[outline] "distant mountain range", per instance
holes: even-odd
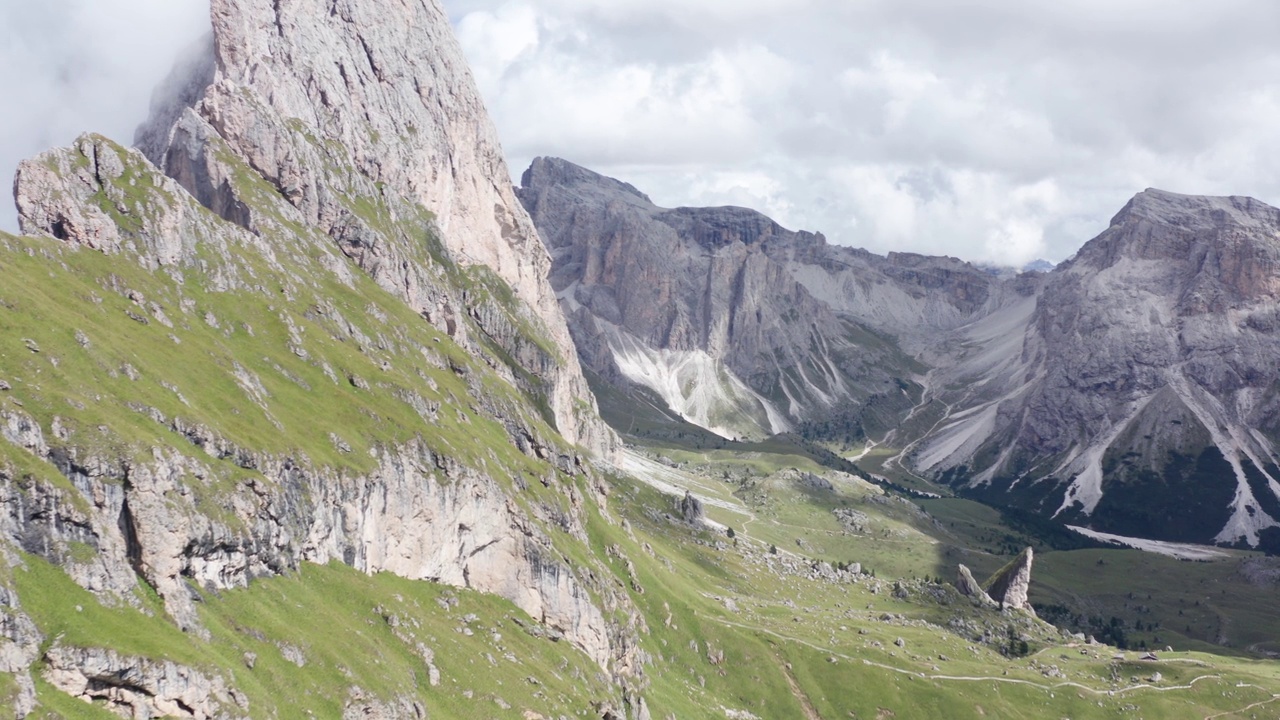
[[[892,253],[886,256],[828,244],[820,234],[791,231],[743,207],[660,209],[636,188],[558,159],[540,158],[525,173],[518,194],[553,254],[552,279],[586,368],[617,385],[648,388],[682,418],[728,438],[756,437],[790,430],[814,440],[853,445],[867,439],[897,453],[891,464],[999,505],[1013,505],[1099,531],[1168,540],[1239,544],[1280,550],[1280,303],[1280,211],[1245,197],[1207,198],[1148,190],[1134,197],[1105,231],[1063,264],[1035,261],[1020,271],[995,272],[951,258]]]

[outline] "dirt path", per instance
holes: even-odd
[[[1234,715],[1238,715],[1254,708],[1259,707],[1273,703],[1280,699],[1280,695],[1273,695],[1270,699],[1253,703],[1237,710],[1228,711],[1212,715],[1205,716],[1204,720],[1213,720],[1216,718],[1228,717]]]
[[[807,720],[823,720],[822,716],[819,714],[808,697],[799,686],[791,672],[784,663],[782,666],[783,674],[787,681],[793,695],[800,704],[803,712]]]
[[[1099,695],[1113,696],[1140,690],[1163,692],[1192,689],[1195,684],[1204,680],[1221,679],[1220,675],[1212,674],[1197,676],[1184,685],[1156,686],[1144,683],[1135,684],[1122,688],[1097,688],[1071,681],[1052,684],[1039,683],[1029,680],[999,676],[960,676],[933,674],[910,670],[847,655],[802,639],[785,635],[766,628],[700,615],[704,619],[727,626],[766,634],[782,640],[799,644],[832,656],[905,675],[928,680],[963,682],[993,682],[1029,686],[1048,692],[1068,687]],[[1276,696],[1268,703],[1280,698]]]

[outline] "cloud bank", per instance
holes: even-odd
[[[0,97],[4,98],[4,111],[0,113],[0,171],[7,189],[19,162],[55,146],[69,145],[83,131],[99,132],[125,144],[132,142],[135,127],[146,118],[152,89],[168,74],[179,54],[209,30],[208,0],[5,0],[0,3]],[[16,215],[8,190],[0,204],[0,229],[16,231]]]
[[[1132,195],[1147,187],[1197,194],[1242,194],[1280,205],[1280,46],[1273,41],[1280,5],[1252,0],[1135,0],[1120,4],[1095,0],[953,2],[946,0],[579,0],[445,0],[517,174],[537,155],[558,155],[633,183],[665,205],[737,204],[759,208],[790,227],[823,231],[831,241],[880,251],[909,250],[1015,265],[1037,258],[1062,260],[1097,233]]]
[[[1062,260],[1100,230],[1129,197],[1148,186],[1196,194],[1242,194],[1280,205],[1280,47],[1272,37],[1280,22],[1280,4],[1251,0],[1134,0],[1120,4],[1098,0],[978,0],[961,4],[942,0],[445,0],[517,175],[537,155],[558,155],[633,183],[665,205],[737,204],[758,208],[791,227],[822,231],[834,242],[885,252],[904,249],[1014,265],[1039,257]],[[0,3],[0,95],[8,101],[0,119],[0,175],[11,178],[18,161],[92,130],[128,143],[147,112],[150,94],[183,50],[207,31],[207,0],[17,0]],[[16,228],[11,201],[0,202],[0,230]]]

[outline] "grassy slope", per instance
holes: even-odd
[[[836,478],[835,493],[804,489],[776,472],[792,466],[821,473],[814,461],[777,445],[759,444],[707,453],[669,450],[674,459],[701,466],[700,492],[731,506],[710,509],[711,517],[739,529],[739,547],[709,530],[695,532],[665,519],[671,500],[623,477],[605,515],[591,510],[590,548],[552,532],[561,553],[581,566],[607,564],[642,612],[650,703],[654,717],[723,718],[728,708],[770,718],[849,717],[1020,716],[1051,711],[1076,717],[1108,717],[1133,704],[1148,718],[1228,711],[1270,699],[1277,682],[1273,663],[1182,653],[1159,666],[1167,685],[1195,684],[1163,693],[1129,685],[1149,667],[1110,662],[1109,651],[1063,648],[1052,630],[1011,617],[982,613],[917,583],[907,599],[894,598],[889,581],[837,586],[771,571],[769,545],[832,562],[861,561],[882,579],[931,576],[951,565],[947,544],[964,545],[962,533],[951,539],[914,507],[852,480]],[[346,261],[324,243],[279,243],[277,266],[248,249],[170,274],[145,272],[130,258],[73,250],[53,240],[0,236],[0,376],[12,389],[0,392],[0,407],[34,416],[53,444],[129,458],[166,445],[199,452],[144,409],[211,428],[241,447],[357,472],[369,469],[369,449],[419,436],[440,452],[508,479],[544,477],[549,468],[515,451],[501,426],[477,407],[477,393],[503,404],[548,438],[553,434],[532,403],[357,272],[349,285],[322,268]],[[523,717],[523,712],[588,717],[592,701],[619,702],[615,688],[570,645],[525,632],[534,623],[504,600],[383,575],[368,577],[341,566],[307,566],[297,575],[256,581],[249,589],[206,595],[201,606],[210,641],[182,634],[160,613],[157,599],[139,586],[146,612],[102,606],[46,562],[31,557],[8,578],[48,639],[184,663],[222,675],[249,697],[253,717],[336,716],[357,686],[371,697],[416,696],[438,717]],[[219,492],[255,473],[210,457],[211,476],[190,482],[209,513],[217,513]],[[0,463],[18,481],[67,485],[53,467],[1,442]],[[972,638],[976,632],[1004,633],[1012,624],[1029,634],[1033,658],[1008,659]],[[41,684],[42,713],[49,717],[101,717],[102,713]],[[1092,572],[1089,554],[1065,554],[1062,564],[1045,557],[1051,588]],[[254,281],[250,290],[220,293],[203,290],[209,277],[231,270]],[[560,492],[526,481],[518,502],[564,503]],[[836,508],[856,509],[870,517],[864,532],[847,532],[834,518]],[[417,643],[432,648],[443,682],[432,688]],[[1047,678],[1032,662],[1058,665],[1081,689]],[[420,415],[409,395],[441,406],[434,420]],[[282,646],[301,650],[304,666],[286,660]],[[972,551],[976,569],[1002,560]],[[64,548],[72,559],[85,548]]]
[[[610,504],[615,520],[594,512],[589,526],[592,549],[630,589],[648,627],[641,644],[651,657],[647,698],[654,717],[723,719],[728,708],[767,718],[856,717],[1095,717],[1201,717],[1270,700],[1280,681],[1277,664],[1191,652],[1167,653],[1159,664],[1112,660],[1109,648],[1067,647],[1056,633],[998,613],[981,612],[943,593],[941,602],[916,591],[905,601],[888,593],[888,583],[831,584],[777,575],[762,565],[766,546],[739,534],[737,547],[712,530],[695,531],[660,516],[670,501],[647,487],[619,478]],[[478,594],[382,575],[368,577],[341,566],[306,566],[299,575],[259,581],[249,588],[207,596],[201,612],[213,634],[209,643],[180,634],[164,620],[134,611],[104,608],[46,563],[31,560],[15,573],[18,586],[39,625],[67,641],[106,645],[152,657],[165,657],[224,674],[249,697],[252,716],[338,716],[354,684],[371,697],[413,696],[422,700],[433,718],[522,718],[526,710],[550,716],[590,717],[591,701],[617,701],[614,691],[590,661],[567,645],[526,632],[535,623],[506,602]],[[1014,622],[1031,635],[1031,657],[1007,658],[971,638],[975,628],[1001,632]],[[97,717],[89,707],[41,686],[47,717]],[[418,642],[432,648],[443,682],[430,688],[425,664],[415,651]],[[307,661],[301,668],[284,657],[280,644],[299,648]],[[1155,689],[1145,680],[1158,670],[1164,676]],[[252,670],[243,662],[246,651],[258,656]],[[1046,677],[1050,664],[1066,677]],[[631,583],[626,558],[636,570]]]
[[[294,264],[287,279],[260,265],[253,269],[268,292],[207,293],[198,269],[187,269],[181,282],[142,270],[131,258],[69,248],[53,240],[0,235],[0,377],[12,388],[0,394],[0,406],[35,417],[50,443],[118,457],[145,456],[151,447],[173,446],[187,453],[202,453],[142,408],[212,428],[229,441],[250,451],[286,454],[351,473],[370,469],[369,449],[421,436],[433,449],[470,465],[485,467],[511,486],[520,474],[528,480],[517,501],[565,506],[564,497],[535,480],[555,473],[515,450],[502,427],[477,407],[477,387],[548,438],[556,436],[516,391],[360,274],[349,286],[305,263]],[[249,696],[255,717],[311,712],[323,718],[339,715],[353,685],[384,699],[412,693],[426,682],[425,666],[414,651],[418,641],[433,649],[445,683],[427,694],[438,717],[471,717],[485,704],[573,714],[589,700],[610,698],[617,693],[588,658],[520,629],[537,624],[504,600],[388,576],[366,577],[344,567],[306,567],[299,576],[258,581],[249,589],[205,598],[204,619],[214,637],[209,644],[183,634],[164,618],[158,600],[139,584],[148,613],[104,607],[43,559],[29,557],[11,576],[25,607],[50,641],[165,659],[217,671]],[[53,466],[6,442],[0,442],[0,467],[21,483],[51,483],[77,494]],[[214,475],[189,481],[206,511],[217,515],[219,490],[258,474],[206,455]],[[66,717],[96,716],[90,707],[40,684],[43,712]],[[283,658],[276,641],[298,646],[309,660],[301,669]],[[435,420],[424,418],[406,396],[441,405]],[[310,311],[321,304],[328,304],[344,321]],[[559,536],[567,556],[582,555],[571,539]],[[406,619],[398,638],[386,615]],[[243,664],[246,651],[258,655],[252,672]],[[446,610],[437,602],[455,596],[460,604]],[[66,557],[92,548],[64,548]],[[234,262],[254,263],[248,252]]]
[[[574,714],[589,700],[607,700],[616,694],[592,661],[562,644],[527,633],[537,622],[506,601],[491,596],[383,574],[367,576],[341,565],[305,566],[299,575],[256,581],[251,588],[207,596],[201,614],[213,636],[209,643],[183,634],[158,615],[103,607],[54,567],[28,557],[27,568],[14,571],[26,607],[44,632],[66,644],[114,648],[126,654],[169,660],[221,674],[249,698],[252,717],[339,717],[355,686],[372,698],[420,697],[437,717],[501,716],[499,700],[511,707],[510,718],[529,708],[544,714]],[[40,697],[54,715],[93,717],[88,706],[45,686]],[[418,649],[419,643],[431,649],[442,679],[439,687],[430,687],[428,667]],[[287,646],[301,651],[304,664],[300,667],[283,652]],[[251,669],[245,661],[247,652],[256,656]]]
[[[1032,658],[1009,659],[948,628],[956,617],[1000,629],[1009,619],[979,612],[962,603],[942,604],[915,593],[907,600],[894,599],[886,583],[874,594],[869,584],[833,585],[775,575],[729,551],[717,551],[649,520],[632,521],[638,536],[659,549],[659,543],[674,545],[668,553],[656,552],[673,564],[669,572],[656,571],[643,583],[650,591],[636,600],[648,608],[651,625],[669,603],[678,631],[654,628],[661,644],[674,649],[665,667],[655,668],[655,688],[676,687],[654,695],[655,708],[671,707],[678,717],[719,717],[713,713],[699,714],[692,702],[702,703],[708,688],[721,687],[737,705],[763,717],[805,717],[799,693],[824,717],[874,717],[885,708],[903,717],[1025,716],[1041,707],[1069,717],[1109,717],[1134,704],[1144,717],[1188,717],[1191,713],[1227,710],[1271,698],[1280,669],[1273,663],[1186,652],[1170,654],[1158,666],[1136,662],[1132,652],[1124,663],[1111,662],[1111,649],[1066,647],[1054,632],[1033,631]],[[726,675],[684,647],[692,634],[726,650]],[[1162,688],[1196,681],[1190,690],[1123,689],[1158,670],[1163,674]],[[1059,666],[1066,678],[1049,678],[1031,663]],[[795,691],[785,685],[785,662],[790,662]],[[738,610],[730,612],[716,597],[731,597]],[[646,491],[633,491],[640,501],[665,505],[666,499],[644,500]],[[906,621],[883,622],[884,612],[907,617]],[[741,546],[749,543],[743,536],[754,533],[755,524],[737,536]],[[645,554],[628,553],[643,568]],[[1063,682],[1077,682],[1085,687],[1054,687]],[[1266,688],[1235,688],[1237,681]],[[906,642],[902,649],[893,644],[899,636]],[[755,554],[766,554],[762,542]]]

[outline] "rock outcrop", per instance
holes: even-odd
[[[955,582],[955,587],[960,594],[970,599],[976,605],[986,607],[995,607],[999,604],[990,596],[976,580],[968,567],[963,564],[959,564],[957,570],[957,578]]]
[[[702,524],[705,520],[705,510],[702,501],[687,490],[684,496],[680,501],[679,506],[681,516],[686,523],[697,525]]]
[[[1012,561],[993,575],[982,588],[988,598],[1003,609],[1019,609],[1034,613],[1029,602],[1028,597],[1033,559],[1033,548],[1027,547]]]
[[[220,677],[206,675],[196,670],[176,664],[122,656],[114,651],[90,648],[72,648],[56,645],[44,653],[43,677],[52,686],[72,696],[88,701],[100,701],[117,714],[135,718],[167,717],[208,720],[249,716],[247,701]]]

